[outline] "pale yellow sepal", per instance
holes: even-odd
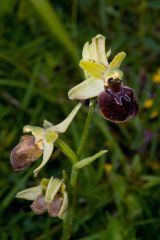
[[[48,130],[54,131],[58,133],[64,133],[67,129],[74,118],[81,107],[82,106],[81,103],[78,103],[76,106],[67,117],[66,119],[59,124],[55,125],[51,126],[53,127],[48,128]]]
[[[32,187],[19,192],[16,194],[16,198],[27,199],[25,200],[30,200],[34,201],[36,198],[42,194],[42,187],[40,186],[35,186],[37,187]]]
[[[84,45],[82,52],[82,59],[87,60],[95,61],[96,62],[105,66],[109,65],[108,64],[108,62],[105,51],[105,41],[106,39],[103,35],[99,34],[92,38],[92,43],[86,42]]]
[[[43,168],[48,161],[53,151],[54,147],[54,142],[48,143],[47,142],[44,138],[43,143],[44,147],[43,154],[43,158],[41,164],[33,171],[34,175],[34,177],[36,177],[41,169]]]
[[[68,95],[69,99],[73,100],[75,99],[82,100],[92,98],[98,96],[104,89],[104,84],[102,79],[96,79],[91,77],[77,85],[71,89],[68,93]]]

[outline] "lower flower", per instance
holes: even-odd
[[[34,187],[26,189],[18,193],[17,193],[16,197],[28,200],[32,200],[33,202],[30,207],[35,214],[42,214],[47,211],[50,217],[58,217],[63,219],[68,207],[68,195],[66,191],[66,186],[63,179],[60,179],[51,177],[50,179],[42,179],[42,180],[39,186]]]

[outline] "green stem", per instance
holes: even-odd
[[[89,129],[94,111],[95,104],[95,100],[91,100],[87,117],[82,135],[79,147],[77,151],[77,155],[72,151],[72,155],[74,156],[74,162],[72,157],[72,168],[70,180],[70,190],[69,188],[70,194],[70,202],[68,212],[67,212],[63,222],[63,233],[62,240],[69,240],[71,236],[73,222],[75,209],[76,203],[76,198],[77,188],[76,188],[79,169],[77,169],[74,167],[75,161],[78,162],[80,158],[79,158],[83,151],[87,140],[88,132],[89,134]],[[68,154],[68,150],[67,152],[66,156]],[[78,155],[78,158],[77,156]],[[76,159],[75,157],[76,156]]]
[[[70,182],[71,187],[74,188],[76,187],[77,179],[79,171],[79,170],[74,168],[74,165],[72,168]]]
[[[77,179],[79,171],[77,171],[72,165],[72,169],[70,181],[70,192],[69,207],[65,217],[63,221],[63,235],[61,240],[69,240],[71,236],[72,231],[72,227],[73,223],[75,209],[76,203],[76,198],[77,188],[76,190]]]
[[[67,158],[71,161],[72,165],[76,163],[77,161],[78,163],[78,158],[75,152],[65,143],[62,139],[58,138],[55,143],[55,145],[62,153],[63,151],[63,154],[67,156]]]
[[[87,139],[89,131],[90,126],[94,111],[95,105],[95,100],[90,100],[90,104],[88,113],[87,118],[85,123],[85,127],[84,127],[80,142],[79,147],[77,151],[77,155],[80,156],[81,156],[82,153],[84,149]]]

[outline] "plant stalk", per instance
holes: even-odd
[[[88,113],[85,124],[82,134],[79,146],[77,151],[77,155],[80,157],[81,156],[83,151],[86,144],[87,139],[89,131],[90,126],[94,112],[95,104],[95,100],[91,99],[93,100],[90,100],[89,110]]]

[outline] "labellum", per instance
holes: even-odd
[[[47,207],[49,216],[54,217],[58,216],[59,213],[63,202],[63,198],[62,197],[57,195],[50,204],[49,203]]]
[[[23,135],[20,140],[20,141],[12,151],[11,150],[10,161],[12,166],[15,171],[18,171],[23,169],[30,165],[31,163],[37,159],[42,155],[42,151],[35,142],[35,138],[33,136],[27,135]]]
[[[34,201],[30,207],[31,207],[32,211],[36,214],[43,214],[44,213],[46,209],[46,205],[44,200],[44,196],[42,195],[41,195],[37,197],[35,201]]]
[[[137,114],[139,107],[138,101],[134,91],[133,89],[123,85],[122,81],[117,79],[113,79],[112,78],[108,79],[107,84],[104,91],[99,94],[98,99],[98,103],[100,110],[101,113],[104,118],[112,122],[117,123],[121,123],[126,122]]]

